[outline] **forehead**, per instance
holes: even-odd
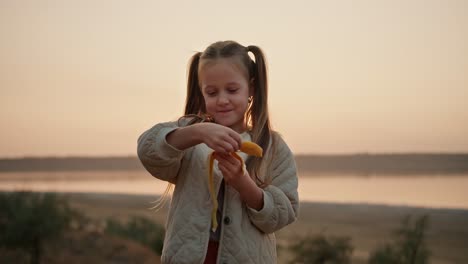
[[[234,57],[232,58],[228,58],[206,59],[200,60],[199,68],[198,73],[200,80],[208,78],[210,79],[215,78],[243,77],[248,81],[248,72],[246,68],[242,63],[240,59]]]

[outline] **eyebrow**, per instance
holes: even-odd
[[[218,88],[217,87],[216,85],[205,85],[207,86],[203,86],[202,89],[214,88]],[[226,83],[226,85],[241,85],[240,83],[233,81]]]
[[[214,85],[205,85],[207,86],[203,86],[202,89],[206,90],[207,89],[214,88],[218,88]]]

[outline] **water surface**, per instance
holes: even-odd
[[[413,176],[393,175],[369,177],[346,175],[302,175],[299,179],[299,193],[301,201],[380,204],[418,206],[436,208],[457,208],[468,209],[468,175]],[[16,172],[0,173],[0,190],[7,191],[24,190],[62,192],[87,192],[110,193],[157,195],[163,193],[167,186],[167,183],[154,178],[145,171],[71,171],[69,172]]]

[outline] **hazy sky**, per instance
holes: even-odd
[[[273,127],[281,132],[295,153],[468,152],[468,1],[435,0],[417,1],[406,0],[328,1],[211,1],[69,1],[32,1],[2,0],[0,4],[0,157],[42,156],[107,155],[135,155],[137,137],[155,123],[177,119],[182,114],[185,97],[186,66],[190,56],[215,41],[233,39],[245,45],[258,45],[265,51],[268,61],[270,81],[270,105]]]

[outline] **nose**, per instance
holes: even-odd
[[[229,103],[229,101],[228,96],[224,94],[220,94],[217,101],[218,104],[223,105]]]

